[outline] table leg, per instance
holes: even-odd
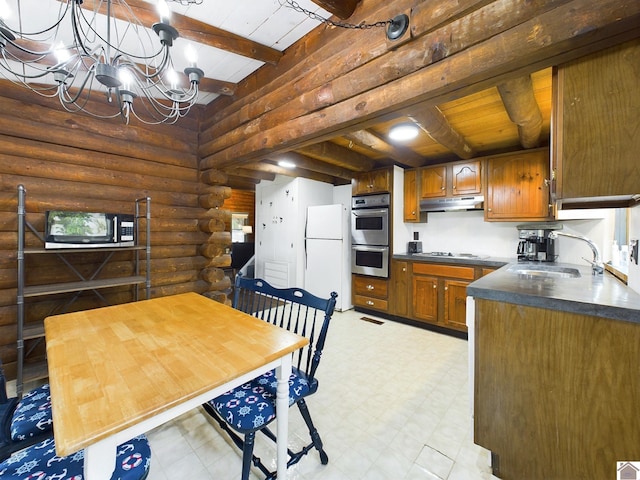
[[[290,354],[282,358],[280,366],[276,369],[277,381],[277,395],[276,400],[277,422],[277,473],[278,479],[287,479],[287,469],[288,455],[287,451],[288,441],[288,423],[289,401],[289,378],[291,374],[292,366],[292,355]]]
[[[117,446],[110,442],[103,440],[87,447],[84,452],[84,478],[87,480],[110,480],[116,464],[116,452]]]

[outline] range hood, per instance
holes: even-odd
[[[482,210],[483,208],[484,196],[466,196],[464,197],[444,198],[422,199],[420,202],[420,212],[436,212],[455,211],[478,210]]]

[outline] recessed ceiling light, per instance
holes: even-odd
[[[391,128],[388,135],[391,140],[398,141],[408,141],[416,138],[419,132],[419,128],[415,124],[411,123],[403,123],[395,125]]]
[[[285,160],[282,160],[278,162],[278,165],[281,167],[291,169],[296,168],[296,166],[293,162]]]

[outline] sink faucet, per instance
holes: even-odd
[[[556,239],[559,235],[567,237],[581,240],[587,243],[591,249],[593,253],[593,260],[591,261],[584,259],[588,262],[592,264],[592,274],[603,274],[604,268],[601,258],[599,250],[596,244],[591,240],[586,237],[558,231],[553,230],[549,235],[549,238]]]

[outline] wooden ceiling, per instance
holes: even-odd
[[[252,189],[255,183],[263,179],[272,180],[276,174],[310,178],[339,185],[349,183],[354,175],[360,172],[395,164],[407,168],[446,162],[548,145],[550,128],[552,69],[548,68],[531,75],[531,95],[538,110],[539,126],[534,140],[523,138],[526,134],[510,116],[505,105],[505,94],[501,95],[497,86],[438,105],[397,112],[390,117],[318,143],[309,145],[287,153],[237,167],[223,168],[230,178],[230,185],[235,188]],[[423,127],[416,139],[403,144],[395,143],[388,138],[389,129],[397,123],[418,123]],[[278,160],[288,160],[296,164],[296,168],[290,169],[277,166]],[[517,93],[526,97],[526,91]],[[507,99],[507,106],[514,102]],[[527,101],[516,102],[519,106]]]

